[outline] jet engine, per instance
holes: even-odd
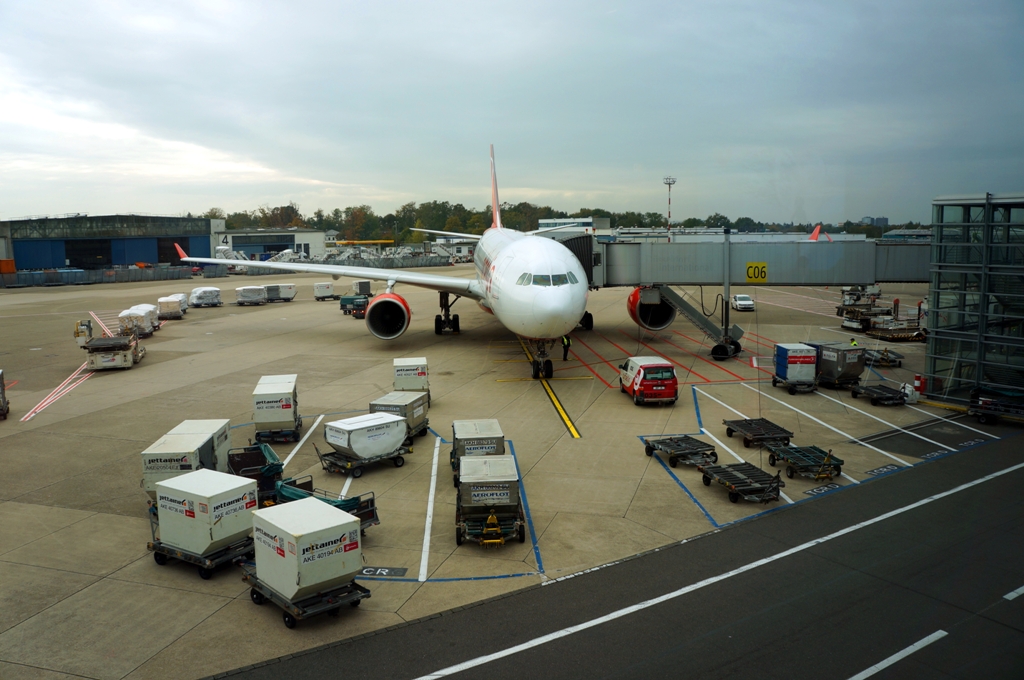
[[[411,318],[410,307],[405,299],[394,293],[383,293],[373,298],[366,309],[366,321],[369,331],[378,338],[387,340],[394,339],[402,335],[408,328]]]
[[[627,299],[627,309],[632,320],[640,326],[648,330],[657,331],[664,330],[674,321],[677,311],[663,300],[655,304],[646,304],[641,302],[641,294],[642,288],[635,288]]]

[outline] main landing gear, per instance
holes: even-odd
[[[553,376],[553,365],[549,355],[549,348],[553,348],[557,340],[529,340],[528,343],[535,358],[532,362],[532,379],[538,379],[542,378],[549,379]]]
[[[447,332],[456,334],[460,333],[459,315],[450,313],[452,306],[462,297],[457,295],[454,301],[449,302],[450,294],[447,292],[439,292],[439,301],[442,314],[435,315],[434,331],[436,335],[441,335]]]

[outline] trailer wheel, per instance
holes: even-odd
[[[730,501],[730,502],[734,503],[738,502],[740,498],[740,494],[736,492],[729,492],[728,496]]]
[[[653,455],[654,449],[652,446],[648,445],[646,446],[645,447],[645,454],[649,457]]]
[[[362,601],[362,597],[354,600],[350,602],[350,606],[353,607],[359,607]]]
[[[710,486],[711,484],[711,480],[710,476],[706,475],[703,475],[702,480],[704,485],[706,486]]]
[[[711,455],[711,462],[713,463],[717,463],[718,461],[718,456],[717,452],[712,452]]]
[[[776,388],[778,383],[776,378],[774,376],[772,379],[772,386]]]
[[[878,399],[876,398],[871,398],[870,402],[872,406],[877,406],[879,403]]]
[[[204,580],[209,580],[213,574],[213,570],[203,567],[198,567],[197,571],[200,577]]]
[[[168,557],[164,554],[159,552],[154,552],[154,560],[156,564],[161,566],[166,565],[168,561]]]
[[[250,598],[252,602],[256,605],[260,606],[264,604],[266,600],[263,594],[253,587],[250,591]]]
[[[360,467],[356,467],[352,469],[351,474],[353,478],[358,478],[362,476],[363,472],[362,468]]]
[[[777,459],[773,453],[770,453],[768,459],[769,465],[773,467],[776,465]]]
[[[675,468],[677,467],[677,458],[674,457],[670,457],[669,461],[670,467]]]
[[[795,386],[790,385],[788,388],[788,392],[791,396],[796,394],[796,390]]]
[[[461,546],[463,543],[463,537],[462,532],[457,526],[456,531],[456,542],[457,546]]]
[[[405,459],[401,456],[398,456],[394,458],[394,464],[396,468],[402,467],[405,463]]]
[[[746,437],[744,437],[743,441],[745,449],[746,448],[750,448],[752,443],[750,438]]]
[[[852,398],[856,399],[859,395],[859,394],[855,389],[851,389],[851,398]]]
[[[292,614],[288,612],[283,612],[283,621],[285,626],[290,629],[294,629],[296,625],[296,620]]]
[[[733,437],[734,431],[732,428],[727,428],[726,433],[727,437]]]
[[[340,614],[340,608],[335,608],[331,609],[326,612],[328,616],[334,617],[338,617]]]
[[[519,525],[517,532],[517,538],[520,543],[525,543],[526,537],[525,527],[523,525]]]
[[[457,474],[453,474],[453,486],[458,489],[459,483],[459,478]]]
[[[425,427],[425,428],[420,431],[417,436],[424,437],[428,434],[429,430],[429,429]]]
[[[841,475],[842,471],[842,467],[840,466],[833,466],[833,475],[837,477]]]
[[[795,475],[795,470],[793,466],[787,466],[786,471],[786,475],[788,478],[793,479]]]

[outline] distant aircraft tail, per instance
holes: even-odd
[[[500,211],[497,184],[493,145],[491,143],[490,148],[491,178],[492,188],[492,213],[493,217],[492,228],[502,228],[500,217]]]
[[[822,231],[822,225],[818,224],[814,230],[809,238],[809,241],[817,242]],[[833,241],[826,231],[824,234],[829,242],[833,242]]]

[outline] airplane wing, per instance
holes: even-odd
[[[262,262],[252,262],[188,256],[179,245],[175,244],[180,260],[202,264],[216,264],[239,265],[281,270],[287,272],[300,272],[320,273],[337,277],[341,276],[383,281],[390,283],[401,283],[443,292],[448,292],[476,300],[483,299],[484,295],[477,279],[437,275],[391,269],[306,263]]]

